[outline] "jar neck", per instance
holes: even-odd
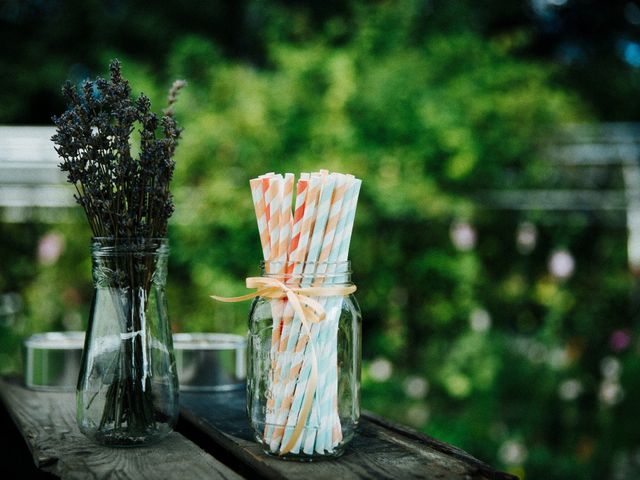
[[[166,256],[169,252],[169,242],[167,237],[149,238],[140,237],[132,238],[100,237],[92,237],[91,247],[92,257],[118,256],[130,254],[143,255],[155,255]]]
[[[336,262],[286,262],[264,261],[260,264],[262,276],[277,279],[287,284],[316,285],[351,285],[351,268],[350,261]]]
[[[91,246],[94,286],[98,288],[102,287],[115,288],[142,288],[147,291],[152,285],[163,288],[166,283],[169,248],[167,238],[151,238],[117,239],[110,237],[93,237]]]

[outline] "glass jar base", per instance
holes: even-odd
[[[143,433],[135,433],[112,431],[108,432],[82,431],[88,438],[94,442],[104,446],[118,448],[132,448],[146,446],[160,442],[172,432],[173,428],[167,427]]]
[[[317,453],[311,454],[297,453],[299,454],[289,453],[283,455],[273,452],[263,446],[263,450],[268,456],[280,459],[280,460],[296,462],[307,463],[335,459],[343,455],[345,448],[336,449],[331,453],[321,454]]]
[[[257,432],[254,438],[259,445],[261,445],[262,449],[268,456],[282,460],[297,462],[311,462],[335,459],[343,455],[349,442],[353,438],[353,434],[351,433],[329,451],[327,450],[321,453],[314,450],[310,450],[310,453],[305,453],[303,449],[299,447],[296,451],[292,451],[285,453],[280,453],[277,448],[271,448]]]

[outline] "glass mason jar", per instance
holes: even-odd
[[[350,262],[330,263],[289,263],[286,274],[283,264],[262,262],[262,276],[282,281],[289,287],[320,287],[320,290],[301,292],[319,303],[324,311],[324,318],[303,318],[295,312],[289,300],[259,297],[255,298],[250,309],[249,326],[247,386],[247,413],[256,438],[266,453],[288,459],[308,460],[340,456],[353,437],[360,415],[361,312],[353,294],[318,294],[322,287],[351,287]],[[304,297],[300,296],[301,304],[306,304]]]
[[[93,238],[92,257],[94,291],[77,388],[77,419],[80,430],[87,436],[98,443],[113,446],[133,446],[151,443],[164,437],[172,431],[179,413],[178,384],[165,293],[168,253],[168,242],[166,238],[117,241],[112,238]]]

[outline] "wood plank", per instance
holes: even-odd
[[[75,419],[75,397],[74,393],[40,392],[27,389],[12,380],[0,379],[0,397],[28,444],[35,463],[38,467],[65,479],[107,478],[130,479],[197,479],[202,478],[238,480],[240,476],[177,432],[173,432],[159,443],[146,447],[122,449],[103,447],[92,443],[79,431]]]
[[[225,453],[247,468],[248,476],[272,479],[302,479],[306,480],[330,478],[335,479],[448,479],[455,480],[486,479],[515,480],[514,476],[495,470],[461,450],[405,427],[396,425],[374,415],[366,413],[361,417],[357,435],[342,457],[310,463],[284,461],[266,455],[255,441],[246,419],[244,391],[209,394],[203,393],[181,393],[182,418],[207,435],[210,444],[200,444],[206,449]]]

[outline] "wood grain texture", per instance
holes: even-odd
[[[28,444],[37,467],[66,479],[154,479],[220,479],[237,480],[241,477],[177,432],[173,432],[159,443],[146,447],[123,449],[103,447],[90,442],[78,429],[75,419],[75,395],[71,393],[38,392],[24,388],[15,381],[0,378],[0,397]]]
[[[316,479],[427,479],[478,480],[486,479],[507,480],[517,480],[514,476],[495,470],[461,450],[415,431],[389,422],[372,414],[364,413],[361,419],[357,435],[342,457],[307,463],[280,460],[266,455],[255,441],[246,419],[244,391],[213,394],[187,393],[181,395],[182,418],[207,435],[209,445],[200,444],[206,449],[218,452],[224,452],[245,467],[251,478],[311,480]]]

